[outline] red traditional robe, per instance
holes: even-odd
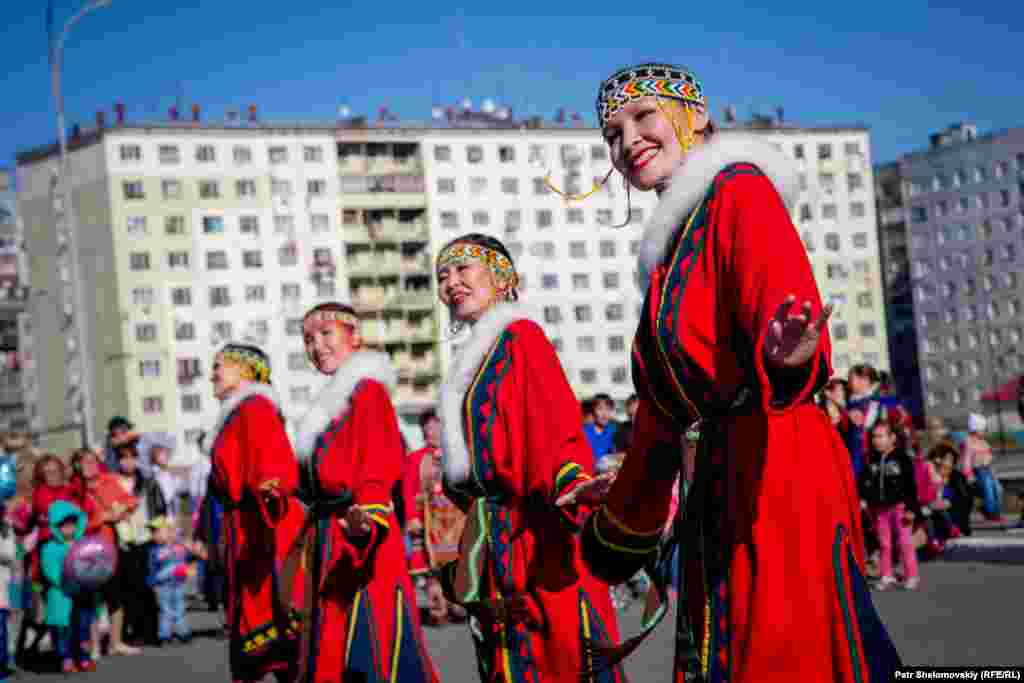
[[[672,485],[679,465],[679,437],[695,420],[702,419],[696,478],[682,514],[683,589],[689,610],[681,610],[675,679],[682,682],[684,669],[698,670],[708,682],[862,683],[887,681],[899,658],[875,611],[863,575],[864,557],[859,504],[846,450],[830,421],[810,400],[831,375],[829,338],[824,332],[817,355],[802,369],[781,372],[767,367],[762,354],[769,323],[787,295],[795,294],[794,316],[805,300],[812,302],[812,320],[821,312],[820,298],[806,253],[778,191],[795,194],[795,176],[787,159],[775,149],[748,136],[724,133],[691,152],[663,197],[642,241],[641,274],[649,284],[644,310],[633,348],[633,373],[640,401],[633,444],[606,503],[587,523],[583,539],[589,564],[610,582],[627,579],[654,548],[669,509]]]
[[[294,664],[298,649],[298,614],[291,604],[282,604],[280,566],[300,530],[304,516],[301,505],[294,496],[298,481],[298,470],[273,389],[267,384],[251,383],[228,398],[222,405],[218,422],[209,441],[212,464],[210,490],[224,506],[222,550],[227,570],[227,622],[230,627],[230,659],[233,681],[260,681],[269,671],[284,672]],[[270,483],[276,481],[277,498],[268,500],[261,491]],[[301,595],[299,585],[293,595]]]
[[[303,480],[302,493],[316,519],[306,571],[321,586],[307,592],[307,632],[304,637],[299,683],[348,681],[421,683],[439,680],[424,645],[414,591],[408,574],[402,536],[390,495],[402,472],[403,448],[397,419],[388,394],[396,379],[387,354],[365,351],[351,354],[333,375],[297,428],[297,451]],[[350,504],[362,505],[372,516],[371,532],[363,538],[351,538],[339,524]]]
[[[555,507],[556,498],[589,478],[584,464],[593,460],[582,426],[581,412],[551,343],[523,306],[501,303],[490,310],[475,324],[472,335],[460,351],[442,393],[445,492],[468,514],[460,565],[477,569],[469,582],[478,581],[476,604],[489,606],[482,610],[469,606],[481,678],[486,683],[580,682],[617,683],[625,679],[621,669],[608,670],[593,678],[580,678],[594,663],[582,644],[588,639],[607,645],[618,642],[617,625],[608,590],[582,565],[577,534],[584,510]],[[502,600],[523,600],[529,619],[494,619]],[[441,572],[448,599],[461,598],[454,563]]]
[[[441,466],[441,452],[440,448],[426,447],[409,456],[416,464],[416,472],[408,483],[413,502],[408,507],[410,517],[407,524],[412,538],[413,553],[410,560],[411,574],[416,575],[438,570],[445,564],[458,558],[459,544],[465,522],[465,514],[443,493],[443,470]]]
[[[421,465],[425,457],[437,449],[428,446],[412,452],[407,456],[403,465],[402,478],[402,490],[405,501],[406,519],[406,532],[409,538],[410,550],[408,561],[410,574],[415,577],[424,576],[429,573],[430,568],[423,537],[423,517],[420,508],[422,504],[421,473]]]

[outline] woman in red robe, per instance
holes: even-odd
[[[222,403],[217,423],[208,440],[212,467],[209,490],[223,506],[224,512],[221,554],[227,570],[226,624],[230,631],[230,664],[233,681],[259,681],[272,671],[280,682],[292,680],[298,651],[300,618],[293,605],[285,600],[280,567],[301,529],[304,513],[294,493],[298,483],[298,473],[276,394],[270,384],[270,367],[266,355],[256,346],[229,343],[215,357],[211,378],[215,395]]]
[[[900,660],[873,606],[865,580],[859,503],[845,448],[827,416],[814,406],[812,397],[830,378],[829,308],[822,305],[807,255],[786,208],[798,190],[796,171],[784,153],[751,134],[713,131],[699,81],[686,69],[664,64],[646,64],[618,71],[601,85],[596,106],[613,165],[638,190],[657,190],[661,199],[641,241],[639,272],[648,293],[633,348],[633,375],[640,401],[633,443],[604,505],[587,522],[583,539],[589,565],[610,583],[625,580],[656,553],[679,466],[679,438],[693,423],[699,423],[700,439],[694,485],[680,511],[683,609],[678,610],[676,681],[695,673],[703,682],[886,682]]]
[[[481,678],[486,683],[563,682],[620,683],[625,675],[617,668],[590,675],[593,664],[587,641],[610,647],[618,642],[617,624],[608,589],[582,564],[577,533],[588,502],[608,480],[591,478],[588,469],[593,458],[582,428],[582,412],[560,365],[555,349],[526,307],[515,303],[517,277],[510,254],[498,240],[474,233],[456,239],[440,252],[437,261],[438,292],[456,326],[470,326],[471,334],[460,347],[441,395],[444,491],[467,515],[458,561],[444,565],[440,578],[447,598],[468,609]]]
[[[412,683],[433,683],[439,680],[424,645],[415,595],[407,570],[402,532],[390,496],[401,475],[403,448],[399,428],[389,395],[397,380],[387,354],[360,350],[359,320],[351,307],[327,302],[306,313],[303,329],[307,355],[318,370],[330,377],[297,428],[297,449],[302,480],[301,495],[310,508],[302,549],[308,578],[306,617],[298,682],[397,681]]]

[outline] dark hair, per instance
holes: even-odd
[[[600,403],[604,403],[614,408],[614,401],[611,396],[605,393],[599,393],[594,396],[592,400],[595,407]]]
[[[848,373],[849,377],[854,375],[868,379],[873,384],[879,382],[879,375],[877,370],[873,366],[866,364],[858,364],[851,367]]]
[[[942,441],[930,448],[926,457],[928,461],[936,462],[940,461],[947,455],[952,455],[954,468],[957,464],[960,456],[959,450],[951,443],[947,441]]]
[[[849,390],[847,381],[837,377],[832,377],[825,385],[819,395],[818,404],[820,408],[825,409],[828,401],[826,393],[834,390],[837,386],[841,386],[846,394],[848,394]]]
[[[592,399],[586,399],[581,402],[581,410],[584,417],[589,415],[593,415],[595,406],[595,401]]]
[[[480,233],[469,233],[451,240],[442,247],[442,249],[437,252],[439,256],[452,245],[461,243],[473,245],[495,250],[503,256],[509,259],[514,271],[516,270],[514,259],[509,251],[501,241],[496,238]],[[511,290],[512,301],[518,301],[518,289],[514,285]]]
[[[422,412],[419,418],[418,422],[421,429],[425,427],[427,423],[433,420],[439,419],[437,412],[434,408],[428,408]]]
[[[137,447],[135,442],[129,442],[118,446],[115,450],[116,456],[118,461],[125,457],[132,457],[138,459],[139,455]]]
[[[122,416],[114,416],[109,420],[107,429],[108,433],[120,428],[124,428],[130,430],[134,428],[134,425],[126,418]]]

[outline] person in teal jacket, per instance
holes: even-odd
[[[51,637],[62,660],[64,673],[95,670],[95,665],[85,645],[90,641],[91,613],[91,596],[71,595],[66,592],[63,579],[65,558],[72,544],[83,536],[86,530],[87,518],[81,509],[69,502],[58,499],[48,509],[48,519],[52,536],[41,548],[41,570],[46,583],[46,606],[45,623],[51,630]]]

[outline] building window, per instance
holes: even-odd
[[[308,386],[299,386],[295,387],[290,387],[289,392],[290,401],[297,403],[308,403],[311,399],[311,388]]]
[[[599,244],[599,252],[601,258],[616,258],[617,247],[616,242],[609,240],[602,240]]]
[[[161,185],[162,195],[164,199],[180,199],[182,195],[182,185],[180,181],[176,180],[162,180]]]
[[[202,218],[203,230],[204,234],[220,234],[224,232],[224,219],[220,216],[205,216]]]
[[[590,156],[592,162],[599,162],[607,160],[608,156],[607,149],[604,145],[592,145],[590,148]]]
[[[127,234],[134,236],[141,236],[148,233],[147,226],[147,220],[145,216],[129,216],[127,219]]]
[[[472,196],[479,196],[485,194],[487,190],[487,177],[471,177],[469,180],[469,191]]]
[[[236,193],[239,198],[256,197],[256,184],[254,179],[240,179],[236,181]]]
[[[263,302],[266,298],[266,289],[265,285],[245,285],[245,302]]]
[[[1011,262],[1015,260],[1015,245],[1011,243],[1008,243],[1001,245],[1000,250],[1001,258],[1005,261]]]
[[[175,338],[179,341],[189,341],[195,339],[195,325],[191,322],[178,322],[175,327]]]
[[[179,148],[175,145],[161,145],[158,149],[158,157],[161,164],[171,165],[180,163],[180,153]]]
[[[837,252],[840,250],[840,236],[836,233],[826,233],[824,241],[825,247],[827,250]]]
[[[805,158],[805,150],[803,144],[795,144],[793,150],[793,155],[794,159],[800,160]]]
[[[201,145],[196,148],[196,153],[195,157],[197,162],[204,163],[212,163],[216,161],[216,154],[214,146],[210,145]]]
[[[581,369],[580,374],[581,382],[585,384],[592,384],[596,382],[597,378],[597,374],[596,370],[592,369]]]
[[[872,323],[861,323],[859,326],[859,331],[861,336],[867,338],[872,338],[876,336],[876,327],[875,323]]]
[[[822,143],[817,146],[819,160],[828,160],[832,158],[832,148],[831,144],[826,143]]]
[[[282,179],[271,179],[271,194],[275,197],[290,197],[293,193],[292,185],[291,181]]]
[[[553,215],[551,210],[546,209],[542,209],[536,211],[536,223],[538,228],[547,228],[551,226],[553,221]]]
[[[621,352],[625,350],[624,337],[620,335],[608,336],[608,347],[610,352]]]
[[[141,161],[142,157],[141,147],[139,145],[129,144],[122,144],[119,149],[121,161],[136,162]]]
[[[572,283],[574,291],[589,291],[590,287],[590,282],[589,275],[577,273],[572,275]]]
[[[156,397],[147,397],[143,398],[143,412],[146,414],[158,414],[163,412],[163,398],[158,396]]]
[[[304,146],[303,153],[304,162],[309,163],[322,163],[324,159],[324,153],[322,148],[317,146]]]
[[[434,146],[434,160],[438,162],[451,162],[451,148],[446,145]]]
[[[566,211],[566,223],[575,225],[584,223],[584,217],[583,210],[578,208],[571,208]]]
[[[307,360],[305,352],[293,352],[288,354],[287,359],[288,370],[302,370],[307,368]]]
[[[507,177],[500,180],[500,189],[503,194],[516,195],[519,193],[519,182],[518,178],[513,178]]]
[[[911,221],[915,223],[923,223],[928,221],[927,209],[921,206],[911,207]]]
[[[307,194],[314,197],[319,197],[326,194],[326,181],[322,179],[313,179],[307,181]]]
[[[319,233],[328,232],[330,229],[330,218],[328,214],[318,213],[310,214],[310,225],[312,232]]]
[[[801,234],[801,238],[805,246],[805,248],[809,253],[813,253],[816,249],[813,235],[810,231],[803,231]]]
[[[269,158],[269,162],[272,164],[283,164],[288,162],[288,152],[286,147],[282,146],[274,146],[269,148],[268,152]]]
[[[300,318],[287,319],[285,325],[285,334],[289,336],[303,336],[303,320]]]
[[[222,340],[228,340],[233,338],[233,332],[232,323],[228,321],[219,321],[211,324],[211,330],[215,338]]]
[[[294,243],[288,243],[278,249],[278,261],[280,266],[287,267],[298,265],[298,252]]]
[[[301,286],[297,283],[283,283],[281,291],[282,298],[286,300],[295,300],[301,298]]]
[[[853,233],[852,239],[853,247],[860,249],[867,248],[868,244],[868,234],[864,232]]]
[[[605,272],[603,275],[603,285],[606,290],[617,290],[620,286],[620,274],[616,272]]]
[[[152,378],[159,377],[161,373],[160,360],[144,360],[139,362],[139,376],[143,378]]]
[[[862,218],[866,216],[866,204],[863,202],[851,202],[849,206],[850,214],[851,218]]]
[[[441,227],[448,229],[454,229],[459,227],[458,213],[452,211],[442,211],[440,214],[440,219]]]
[[[235,146],[233,149],[233,160],[236,165],[246,165],[252,163],[252,152],[249,147],[241,146]]]
[[[224,307],[230,305],[230,301],[229,288],[226,286],[214,286],[209,288],[209,303],[210,307]]]
[[[206,266],[207,270],[220,270],[228,268],[228,261],[226,252],[221,250],[211,251],[206,253]]]
[[[506,232],[512,233],[517,231],[521,226],[522,215],[520,210],[506,210],[504,216],[504,223]]]
[[[605,310],[605,317],[608,322],[618,322],[623,320],[624,316],[624,306],[621,304],[615,303],[606,305]]]
[[[483,147],[476,145],[471,145],[466,148],[466,152],[467,162],[471,164],[476,164],[483,161]]]
[[[275,214],[273,218],[274,228],[274,233],[279,234],[288,233],[294,230],[294,216],[290,214]]]
[[[192,302],[191,291],[191,287],[176,287],[171,290],[171,296],[172,304],[176,306],[190,306]]]
[[[862,173],[849,173],[847,176],[848,191],[851,193],[863,188],[864,184]]]
[[[860,156],[860,147],[858,142],[848,142],[844,144],[844,152],[847,157]]]
[[[241,234],[253,236],[259,235],[259,220],[258,216],[252,215],[244,215],[239,217],[239,230]]]
[[[857,302],[859,307],[863,309],[869,309],[873,308],[873,295],[869,292],[862,292],[857,295]]]
[[[243,266],[246,268],[262,268],[263,265],[262,252],[258,250],[243,251]]]
[[[489,225],[489,213],[485,211],[474,211],[472,214],[472,223],[474,227],[485,227]]]
[[[595,220],[598,225],[607,226],[612,223],[612,211],[609,209],[598,209],[595,213]]]
[[[185,228],[185,220],[183,216],[167,216],[165,219],[165,233],[168,235],[184,235],[186,231]]]
[[[186,250],[168,252],[168,268],[176,270],[187,269],[189,266],[189,252]]]
[[[201,396],[197,394],[185,394],[181,396],[181,408],[182,412],[201,412]]]
[[[823,204],[822,207],[822,216],[823,220],[837,220],[837,206],[834,204]]]
[[[437,178],[437,190],[438,194],[451,194],[455,192],[455,178]]]
[[[145,197],[143,182],[140,180],[135,181],[124,181],[122,185],[123,186],[124,198],[128,200],[144,199]]]
[[[628,376],[628,370],[626,366],[619,365],[621,366],[616,366],[611,369],[611,379],[614,384],[623,384],[627,382]]]
[[[810,221],[813,219],[811,206],[808,204],[802,204],[800,208],[800,216],[799,220],[802,222]]]
[[[199,194],[201,199],[212,199],[219,198],[219,183],[216,181],[199,181]]]
[[[594,336],[582,336],[577,338],[577,351],[587,353],[596,351],[596,342]]]
[[[132,296],[133,304],[137,306],[150,306],[153,304],[154,296],[154,291],[150,286],[132,289]]]
[[[150,256],[148,252],[134,252],[130,254],[130,269],[134,271],[149,270],[150,268]]]
[[[848,333],[846,323],[838,322],[832,324],[832,339],[839,341],[844,340],[848,338]]]
[[[588,323],[592,321],[592,310],[590,305],[578,305],[574,307],[574,315],[577,323]]]
[[[559,324],[562,320],[561,309],[557,306],[544,306],[544,319],[547,324]]]
[[[533,184],[533,194],[537,196],[541,196],[549,194],[549,189],[546,184],[543,178],[533,178],[532,182]]]

